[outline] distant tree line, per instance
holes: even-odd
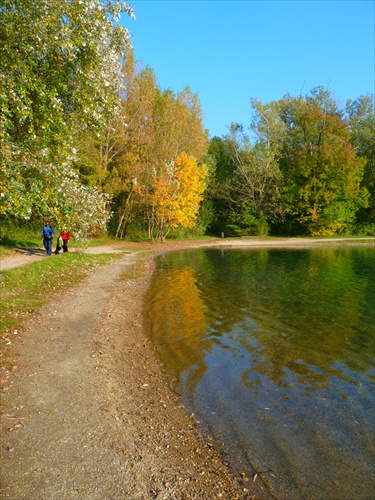
[[[242,125],[232,124],[228,134],[222,138],[214,137],[210,142],[209,154],[215,167],[204,201],[209,202],[212,212],[211,229],[215,232],[224,231],[229,235],[294,234],[320,236],[331,236],[335,234],[375,234],[375,129],[374,96],[369,94],[347,102],[344,109],[340,109],[331,93],[323,87],[316,87],[306,96],[285,95],[281,100],[264,104],[255,99],[251,100],[252,120],[248,135]]]
[[[0,10],[0,220],[2,226],[19,222],[33,225],[48,217],[56,225],[67,226],[77,239],[107,231],[118,238],[131,236],[163,241],[167,236],[232,235],[300,234],[329,235],[344,233],[374,234],[375,202],[374,155],[375,133],[374,96],[370,94],[348,102],[344,110],[339,107],[330,92],[322,87],[315,88],[306,96],[288,96],[267,104],[251,100],[252,120],[249,129],[240,124],[232,124],[227,135],[209,140],[203,125],[203,115],[198,96],[187,87],[181,92],[160,89],[154,70],[135,61],[128,32],[117,23],[122,12],[135,17],[126,0],[62,1],[56,0],[3,0]]]

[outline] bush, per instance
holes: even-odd
[[[375,223],[361,223],[357,225],[356,224],[354,231],[353,231],[356,236],[375,236]]]

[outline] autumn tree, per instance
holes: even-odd
[[[151,166],[157,164],[155,149],[155,136],[154,113],[155,102],[158,98],[160,91],[155,74],[150,67],[138,68],[133,56],[129,57],[124,68],[127,85],[126,92],[123,96],[122,116],[127,123],[122,137],[121,150],[113,163],[107,189],[109,188],[114,198],[114,204],[115,212],[113,222],[116,237],[122,237],[126,234],[129,223],[136,217],[143,217],[144,201],[140,197],[140,192],[147,193],[151,182]],[[142,191],[138,187],[142,185]]]
[[[342,232],[354,221],[356,211],[366,204],[366,191],[360,188],[363,172],[364,162],[357,156],[350,142],[350,134],[346,124],[335,114],[327,114],[318,102],[289,98],[281,102],[282,119],[286,126],[287,133],[281,149],[280,165],[285,181],[284,196],[290,212],[296,215],[298,221],[313,235],[328,236]]]
[[[183,151],[187,154],[195,157],[198,162],[201,162],[208,150],[208,131],[203,128],[203,112],[197,94],[192,93],[190,87],[186,87],[183,91],[177,94],[176,99],[176,108],[177,118],[179,125],[178,150]]]
[[[160,172],[167,164],[172,164],[183,151],[200,162],[208,148],[207,133],[204,129],[202,112],[198,98],[188,88],[177,94],[169,89],[163,91],[159,87],[155,74],[149,66],[145,68],[135,61],[133,52],[127,52],[123,67],[123,75],[125,91],[122,95],[123,102],[122,115],[126,125],[122,133],[121,150],[117,148],[117,153],[111,165],[106,190],[110,189],[114,199],[114,230],[117,237],[121,237],[126,234],[129,223],[136,220],[141,221],[146,220],[148,225],[152,224],[153,212],[149,203],[150,197],[154,190],[155,177],[154,172]]]
[[[291,222],[299,225],[299,232],[306,231],[313,235],[330,235],[347,230],[353,222],[358,209],[367,204],[367,191],[360,186],[363,174],[364,163],[357,155],[350,141],[350,133],[339,109],[331,95],[322,88],[316,88],[306,98],[287,95],[279,101],[263,105],[256,118],[256,127],[274,152],[284,179],[283,199]]]
[[[199,207],[194,201],[196,195],[202,187],[201,178],[203,172],[207,173],[205,167],[198,167],[207,151],[208,147],[208,134],[203,125],[203,115],[198,98],[188,87],[176,95],[169,89],[160,93],[155,102],[153,117],[154,135],[152,171],[158,174],[151,179],[151,205],[147,206],[149,200],[146,196],[146,213],[148,221],[148,226],[153,228],[149,234],[155,240],[155,233],[154,228],[157,227],[158,238],[164,240],[171,228],[180,226],[186,228],[195,226],[196,212]],[[164,215],[160,218],[160,201],[158,201],[159,210],[154,211],[155,197],[159,198],[158,192],[162,192],[166,185],[170,185],[174,175],[179,186],[178,194],[173,195],[174,204],[169,206],[169,213],[166,218],[166,205],[163,210]],[[190,196],[184,186],[190,183],[191,187]],[[169,170],[172,165],[174,170],[172,174]],[[184,176],[185,180],[179,176]]]
[[[197,95],[193,94],[188,86],[181,92],[176,94],[170,89],[160,91],[155,100],[152,118],[154,127],[154,152],[158,160],[163,162],[167,159],[175,159],[183,150],[187,154],[195,157],[199,163],[208,150],[208,133],[203,126],[203,113]]]
[[[158,239],[163,243],[171,228],[180,226],[185,227],[194,227],[203,193],[206,185],[205,181],[207,170],[204,165],[198,165],[196,159],[183,152],[177,157],[175,161],[167,163],[160,168],[153,171],[153,180],[152,191],[148,195],[148,204],[150,208],[149,227],[149,236],[154,242]]]

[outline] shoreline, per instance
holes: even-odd
[[[265,240],[217,241],[208,243],[204,241],[167,242],[159,245],[121,244],[87,249],[89,253],[119,252],[125,255],[110,264],[90,272],[84,282],[60,296],[53,297],[37,314],[29,319],[24,333],[13,342],[17,359],[16,368],[10,375],[8,388],[2,399],[6,412],[2,422],[2,493],[4,498],[33,500],[43,498],[61,500],[79,497],[86,500],[121,499],[195,499],[210,500],[215,498],[268,500],[272,497],[259,474],[256,481],[244,474],[236,476],[209,437],[201,434],[194,416],[188,414],[179,396],[173,391],[171,375],[165,372],[154,347],[144,331],[142,311],[144,296],[148,289],[155,263],[155,256],[166,252],[197,248],[281,247],[292,248],[291,243]],[[327,240],[302,242],[297,246],[294,238],[294,249],[327,244]],[[371,240],[355,246],[374,244],[375,240]],[[340,246],[355,243],[345,240]]]
[[[143,298],[147,290],[154,263],[154,252],[139,256],[137,252],[132,252],[90,273],[84,282],[60,296],[53,297],[36,315],[30,318],[22,335],[16,337],[13,343],[16,365],[10,374],[3,402],[1,465],[2,498],[27,499],[71,500],[77,497],[84,500],[211,499],[215,498],[236,499],[270,498],[261,481],[257,481],[253,495],[250,478],[237,478],[211,441],[200,433],[193,415],[188,415],[180,399],[170,386],[170,377],[161,366],[154,347],[144,334],[142,314]]]
[[[185,249],[218,247],[223,248],[286,248],[295,249],[330,246],[368,246],[375,245],[375,237],[345,238],[309,238],[293,237],[267,238],[249,237],[247,238],[214,238],[207,240],[185,240],[179,241],[171,240],[167,240],[163,243],[139,242],[121,241],[104,245],[89,247],[83,250],[84,253],[96,254],[101,253],[121,253],[125,251],[143,250],[159,253]],[[6,256],[0,258],[0,271],[26,265],[30,263],[42,259],[46,257],[44,249],[40,248],[17,248],[15,254]],[[72,244],[70,251],[81,251]]]

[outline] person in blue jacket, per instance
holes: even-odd
[[[47,255],[51,255],[52,253],[52,242],[54,235],[54,230],[52,226],[51,226],[49,222],[46,222],[41,232],[41,234],[44,246],[46,250]]]

